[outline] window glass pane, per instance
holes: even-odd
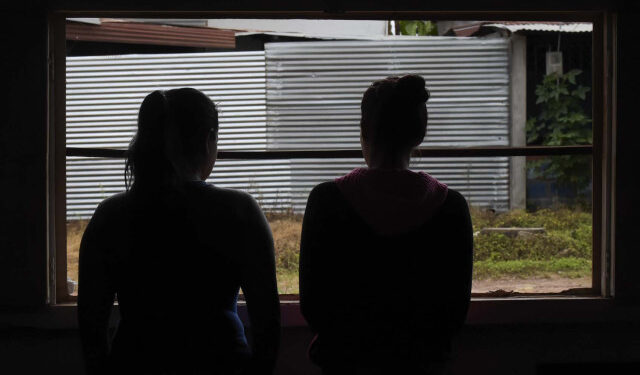
[[[207,27],[215,29],[254,30],[235,34],[235,47],[198,47],[127,43],[120,41],[69,40],[67,44],[67,146],[125,149],[135,132],[137,112],[142,99],[153,90],[190,86],[203,91],[215,101],[220,111],[219,150],[230,151],[334,150],[359,148],[360,99],[371,81],[395,74],[417,73],[425,77],[430,90],[428,131],[423,147],[562,145],[591,144],[591,23],[574,22],[410,21],[206,20]],[[591,216],[590,212],[591,157],[564,156],[560,157],[416,158],[411,168],[427,171],[464,194],[472,208],[477,253],[474,292],[501,289],[525,292],[553,292],[571,287],[590,286],[591,241]],[[363,163],[360,159],[219,160],[208,181],[220,186],[248,191],[257,199],[270,221],[276,245],[280,293],[297,293],[298,246],[302,215],[310,189],[318,183],[340,176]],[[77,281],[77,249],[87,221],[101,200],[123,189],[123,160],[67,157],[67,209],[68,277]],[[523,230],[504,231],[506,224],[520,228],[544,228],[544,232]],[[185,21],[157,20],[153,21],[185,25]],[[520,249],[506,255],[495,249]],[[553,218],[561,223],[571,222],[573,226],[549,222]]]
[[[79,250],[81,239],[88,222],[99,203],[103,200],[119,192],[124,191],[124,159],[77,157],[66,157],[66,205],[67,225],[67,268],[68,290],[72,295],[77,293]]]

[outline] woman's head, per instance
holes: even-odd
[[[176,186],[184,181],[194,179],[204,179],[211,172],[217,152],[218,114],[215,104],[203,93],[193,88],[182,88],[164,91],[154,91],[146,97],[141,105],[138,117],[138,129],[127,151],[126,174],[127,186],[142,186],[146,187],[163,186]]]
[[[407,75],[400,77],[393,76],[382,80],[376,81],[365,91],[361,106],[361,135],[364,155],[369,165],[374,152],[378,158],[383,158],[393,163],[400,159],[407,158],[413,148],[421,143],[426,133],[427,119],[426,103],[430,96],[425,87],[425,80],[420,75]]]

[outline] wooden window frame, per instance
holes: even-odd
[[[612,270],[614,252],[612,232],[614,227],[613,216],[613,148],[615,125],[615,16],[605,11],[547,12],[492,12],[489,16],[479,12],[362,11],[352,12],[252,12],[248,11],[162,12],[131,12],[76,11],[52,13],[49,18],[49,148],[48,152],[49,214],[49,301],[53,304],[75,303],[75,298],[67,293],[66,202],[66,156],[124,158],[124,150],[88,148],[67,148],[65,141],[65,21],[67,17],[94,17],[107,13],[110,17],[133,18],[168,18],[283,18],[336,19],[427,19],[433,20],[490,18],[504,20],[582,21],[593,23],[592,42],[592,120],[593,144],[581,146],[476,147],[464,148],[422,148],[419,153],[424,157],[521,156],[536,155],[592,155],[593,211],[592,286],[587,296],[538,294],[511,298],[474,298],[471,306],[502,305],[511,306],[509,300],[534,301],[551,306],[561,305],[566,302],[575,303],[576,299],[606,299],[614,295]],[[219,159],[336,158],[363,156],[359,150],[311,151],[221,151],[217,154]],[[285,311],[297,303],[285,295],[281,295]]]

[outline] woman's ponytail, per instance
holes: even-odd
[[[177,186],[188,178],[189,174],[202,162],[206,153],[205,146],[211,131],[218,131],[218,112],[213,102],[200,91],[190,88],[151,92],[142,102],[138,117],[138,129],[129,146],[125,168],[125,183],[128,190],[135,186],[140,189],[172,188]]]

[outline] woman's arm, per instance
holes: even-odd
[[[440,236],[439,240],[441,255],[438,259],[443,263],[439,265],[440,284],[437,297],[433,302],[436,307],[434,319],[437,323],[433,342],[437,346],[442,345],[443,354],[448,355],[452,338],[464,324],[469,306],[472,283],[473,253],[473,235],[472,224],[468,206],[464,197],[456,191],[450,189],[440,217],[441,223]],[[438,336],[442,337],[440,341],[434,338]],[[439,349],[434,353],[440,353]]]
[[[79,276],[78,315],[80,332],[83,348],[86,369],[89,375],[106,373],[106,369],[108,353],[108,322],[115,296],[113,285],[108,267],[108,261],[105,253],[106,233],[103,203],[96,210],[83,235],[79,255]]]
[[[413,346],[415,360],[425,363],[446,363],[451,353],[452,339],[464,324],[469,306],[473,263],[473,237],[470,214],[466,201],[462,195],[453,190],[449,190],[443,207],[433,221],[435,232],[427,240],[428,251],[419,253],[422,259],[413,262],[413,274],[426,276],[414,287],[413,300],[414,307],[412,319],[413,333],[417,343]]]
[[[322,285],[321,275],[318,271],[323,265],[319,263],[327,233],[325,229],[328,224],[324,219],[321,211],[323,207],[321,200],[323,193],[322,185],[318,185],[311,192],[308,199],[303,221],[300,248],[299,279],[301,312],[313,332],[319,332],[323,326],[324,318],[328,315],[326,309],[330,307],[324,300],[323,295],[328,285]]]
[[[250,197],[250,204],[247,214],[247,223],[244,236],[245,246],[244,258],[242,262],[241,286],[245,296],[250,320],[250,329],[252,336],[252,355],[251,373],[268,374],[273,372],[277,357],[280,339],[280,309],[276,278],[274,246],[271,231],[267,220],[254,199]]]
[[[447,308],[446,314],[449,318],[448,327],[455,332],[461,328],[466,318],[470,300],[472,284],[473,258],[473,232],[472,223],[468,206],[464,197],[459,193],[455,191],[449,191],[449,194],[453,195],[452,203],[445,213],[447,219],[446,222],[450,229],[449,231],[448,251],[452,260],[452,269],[448,281]]]

